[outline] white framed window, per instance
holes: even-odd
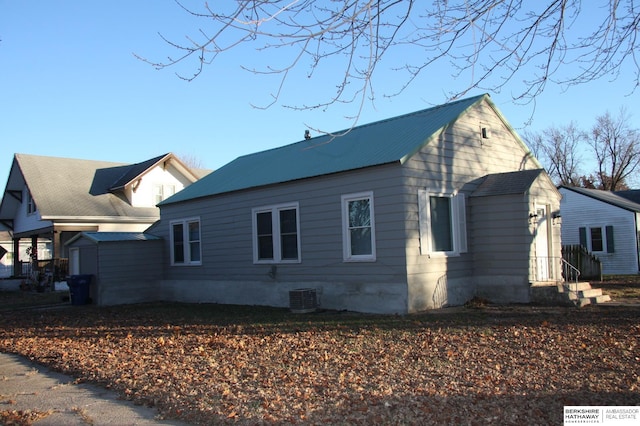
[[[373,191],[353,194],[345,195],[341,196],[343,239],[343,259],[348,262],[357,261],[376,261],[375,229]]]
[[[33,214],[36,212],[37,208],[34,200],[29,190],[26,191],[27,203],[27,214]]]
[[[434,192],[427,190],[418,190],[420,242],[421,254],[433,255],[453,256],[467,252],[466,217],[466,206],[464,194],[449,192]]]
[[[177,266],[184,265],[201,265],[201,243],[200,218],[191,218],[187,219],[170,221],[171,265]]]
[[[579,238],[580,244],[586,248],[589,252],[598,253],[615,253],[614,230],[614,226],[608,225],[610,226],[599,226],[579,227]]]
[[[154,199],[155,205],[175,194],[175,185],[171,184],[161,185],[163,184],[154,185]]]
[[[253,253],[254,263],[301,263],[301,257],[299,223],[299,203],[289,203],[262,207],[252,209],[253,235]]]

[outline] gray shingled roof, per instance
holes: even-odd
[[[639,203],[640,205],[640,190],[625,190],[621,191],[614,191],[614,194],[629,200],[635,203]]]
[[[561,186],[561,187],[592,198],[633,212],[640,212],[640,204],[634,202],[613,192],[604,190],[591,189],[575,187]]]
[[[88,218],[109,217],[150,219],[159,217],[157,208],[134,208],[118,194],[109,191],[116,181],[128,172],[132,166],[121,163],[40,156],[23,154],[15,154],[15,161],[22,174],[43,219],[78,217]]]
[[[543,173],[543,169],[535,169],[531,170],[527,170],[486,175],[481,183],[471,195],[474,197],[504,195],[525,194],[527,192],[535,180]]]
[[[356,127],[348,131],[334,133],[343,135],[336,137],[324,135],[277,148],[240,157],[212,173],[159,204],[164,205],[219,194],[335,173],[396,162],[403,163],[427,144],[445,128],[453,123],[465,112],[474,105],[484,100],[501,116],[489,96],[485,94],[369,124]]]

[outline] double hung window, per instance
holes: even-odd
[[[615,253],[614,234],[614,230],[613,226],[592,226],[590,227],[579,227],[579,240],[581,245],[585,247],[588,251],[598,253]]]
[[[343,259],[346,261],[376,261],[375,230],[373,196],[373,192],[366,192],[357,194],[343,195],[342,199],[343,245]]]
[[[169,184],[164,185],[160,184],[154,186],[154,203],[157,204],[175,194],[176,190],[175,185]]]
[[[257,208],[252,210],[253,220],[253,229],[254,263],[297,263],[301,261],[299,226],[299,208],[297,203]]]
[[[193,218],[191,219],[178,220],[170,222],[171,234],[170,232],[171,248],[171,265],[201,265],[201,241],[200,222],[199,218]]]
[[[464,194],[444,193],[431,192],[427,190],[420,190],[418,194],[419,210],[420,244],[422,254],[458,255],[467,251],[465,201]]]

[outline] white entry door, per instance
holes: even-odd
[[[80,272],[80,253],[78,248],[70,248],[69,251],[69,274],[72,275],[78,275]]]
[[[537,269],[537,281],[546,281],[550,279],[551,275],[550,264],[551,266],[551,260],[549,257],[549,243],[548,239],[549,229],[549,224],[547,214],[547,208],[544,206],[537,206],[536,208],[537,220],[535,238],[536,259]]]

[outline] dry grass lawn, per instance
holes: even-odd
[[[7,310],[0,312],[0,351],[18,353],[84,381],[90,381],[118,391],[126,399],[157,407],[167,418],[178,418],[196,424],[562,424],[563,405],[640,405],[640,306],[568,308],[548,308],[527,306],[455,308],[409,316],[368,315],[329,311],[302,315],[293,314],[284,309],[215,305],[190,305],[170,303],[105,308],[69,306],[47,310]]]

